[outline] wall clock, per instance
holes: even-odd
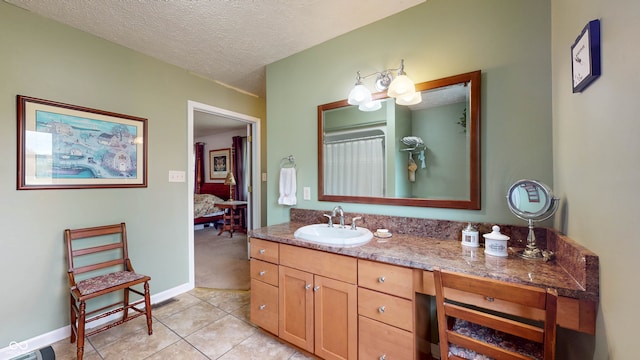
[[[601,73],[600,44],[600,21],[596,19],[589,22],[582,31],[571,48],[572,66],[572,81],[574,93],[581,92],[586,89],[589,85],[599,77]]]

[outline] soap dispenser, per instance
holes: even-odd
[[[469,222],[467,226],[467,227],[462,230],[462,245],[470,247],[478,247],[479,245],[479,234],[477,229]]]

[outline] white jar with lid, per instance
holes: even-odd
[[[479,245],[479,234],[477,229],[471,225],[470,221],[466,228],[462,230],[462,245],[470,247],[478,247]]]
[[[495,224],[492,228],[493,232],[482,235],[485,239],[485,254],[494,256],[503,257],[508,257],[507,248],[507,243],[510,237],[500,233],[500,227]]]

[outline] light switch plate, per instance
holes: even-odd
[[[306,200],[310,200],[311,196],[310,195],[310,187],[304,187],[303,190],[303,199]]]
[[[183,171],[179,171],[171,170],[169,171],[168,180],[170,182],[185,182],[186,180],[185,172]]]

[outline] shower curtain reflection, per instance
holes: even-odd
[[[326,194],[337,195],[372,196],[384,196],[384,180],[385,176],[384,155],[384,146],[382,137],[370,139],[329,143],[324,145],[324,189]]]

